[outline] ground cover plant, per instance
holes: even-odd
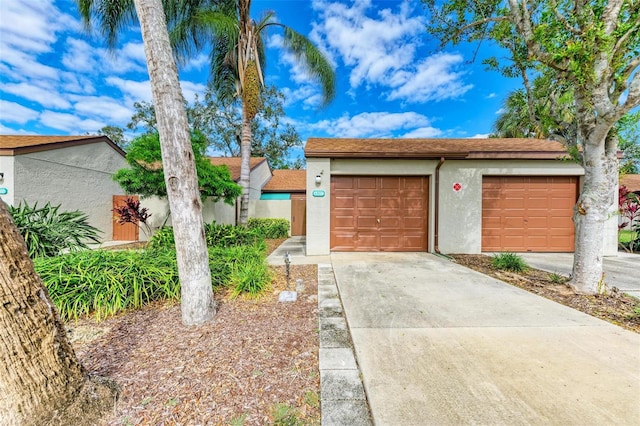
[[[284,219],[262,218],[249,218],[247,226],[248,228],[256,231],[266,239],[270,239],[287,238],[290,225],[289,220]]]
[[[9,211],[20,233],[24,239],[31,258],[51,256],[56,256],[65,251],[72,251],[88,248],[87,243],[99,243],[98,238],[101,231],[90,225],[86,214],[80,211],[60,211],[60,205],[52,206],[49,202],[39,208],[36,202],[30,207],[27,202],[22,202],[17,206],[8,206]]]
[[[494,255],[491,260],[491,264],[497,269],[515,272],[525,272],[528,268],[528,266],[522,257],[514,253],[507,252]]]

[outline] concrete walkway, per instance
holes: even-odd
[[[603,262],[605,277],[605,281],[609,287],[617,287],[621,292],[629,294],[640,299],[640,254],[632,253],[619,252],[618,256],[604,257]],[[518,253],[531,267],[568,276],[572,274],[573,260],[573,253]]]
[[[375,425],[451,425],[472,424],[495,425],[543,424],[564,425],[637,425],[640,418],[640,335],[625,330],[429,254],[335,253],[330,257],[373,419]]]

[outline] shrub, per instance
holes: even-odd
[[[228,225],[218,224],[214,223],[205,226],[206,239],[208,247],[230,247],[246,245],[253,245],[258,244],[264,240],[264,237],[254,230],[234,225]]]
[[[269,239],[286,238],[288,235],[290,224],[289,220],[284,219],[262,218],[250,218],[247,224],[248,228],[254,230],[265,239]]]
[[[63,319],[78,318],[79,316],[92,314],[99,320],[129,308],[138,308],[153,300],[178,300],[180,296],[180,288],[174,251],[110,251],[98,250],[72,253],[56,257],[39,259],[35,261],[36,272],[40,275]]]
[[[507,253],[500,253],[493,256],[491,262],[494,267],[498,269],[503,270],[515,272],[525,272],[528,268],[528,266],[524,260],[518,255],[514,253],[505,252]]]
[[[209,249],[209,259],[212,278],[212,282],[214,286],[224,286],[231,285],[235,287],[234,294],[237,295],[246,291],[254,295],[258,293],[263,289],[267,287],[270,282],[270,278],[266,261],[266,246],[263,242],[252,246],[214,247]],[[256,278],[252,278],[247,275],[254,272]]]
[[[224,247],[247,246],[259,244],[263,243],[264,238],[254,231],[240,226],[218,224],[214,223],[205,225],[205,234],[208,247]],[[163,248],[173,249],[175,246],[175,241],[172,227],[161,227],[153,236],[149,242],[149,247],[154,249]]]
[[[21,203],[16,207],[9,206],[9,210],[18,229],[24,239],[28,249],[29,256],[34,258],[60,255],[64,250],[73,251],[88,248],[86,242],[100,243],[98,237],[100,230],[88,224],[88,216],[81,211],[59,212],[60,205],[52,206],[49,202],[39,209],[36,202],[31,208],[27,203]]]

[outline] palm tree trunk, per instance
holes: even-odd
[[[251,123],[243,104],[242,115],[243,119],[242,124],[241,151],[241,174],[239,183],[242,189],[240,208],[239,224],[246,227],[248,222],[248,217],[250,182],[250,169],[251,147],[251,141],[252,137],[251,130]]]
[[[200,325],[210,320],[216,312],[216,304],[213,296],[207,249],[202,216],[202,207],[188,123],[176,67],[168,35],[166,21],[161,0],[134,0],[141,28],[159,131],[163,167],[174,232],[179,276],[181,285],[181,302],[182,320],[185,325]]]
[[[26,246],[2,200],[0,200],[0,331],[0,391],[3,401],[0,411],[0,425],[80,424],[91,424],[107,409],[112,407],[117,394],[114,387],[92,380],[77,359],[53,304],[28,255]]]

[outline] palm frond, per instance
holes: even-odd
[[[134,2],[133,0],[76,0],[82,20],[87,30],[90,30],[94,21],[100,33],[105,39],[110,48],[114,48],[117,44],[119,33],[127,27],[137,22],[137,17]]]
[[[307,38],[288,27],[284,26],[284,46],[290,50],[303,65],[311,78],[321,84],[324,100],[323,105],[327,105],[335,96],[335,74],[333,69],[329,62],[319,49]]]

